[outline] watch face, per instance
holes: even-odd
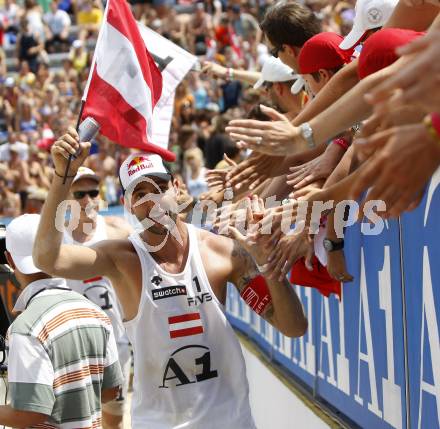
[[[326,239],[323,242],[324,249],[327,251],[331,251],[333,248],[332,242],[330,240]]]
[[[313,132],[312,131],[311,127],[310,127],[305,124],[304,124],[302,128],[303,134],[305,138],[309,138],[311,137]]]

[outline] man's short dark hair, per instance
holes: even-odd
[[[310,9],[293,1],[286,0],[282,0],[268,8],[260,25],[262,30],[271,43],[275,46],[280,47],[284,44],[297,47],[302,47],[306,41],[315,35],[321,32],[321,24],[319,20]]]

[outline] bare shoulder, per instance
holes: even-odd
[[[114,240],[124,239],[128,237],[133,231],[132,227],[123,219],[119,217],[115,216],[106,216],[105,219],[107,230],[108,235],[110,239],[116,239]]]
[[[133,252],[135,251],[131,242],[127,239],[110,239],[104,240],[98,242],[91,247],[100,251],[101,252],[111,256],[114,260],[118,259],[128,252]]]
[[[199,245],[202,257],[207,263],[207,264],[216,268],[225,270],[228,274],[228,279],[235,276],[236,274],[248,269],[252,265],[253,267],[253,260],[246,250],[235,240],[229,237],[223,235],[219,235],[203,230],[199,230]]]
[[[215,253],[223,257],[226,256],[231,257],[234,249],[235,241],[228,237],[221,235],[215,234],[206,230],[198,229],[198,237],[199,245],[202,251],[206,251]]]

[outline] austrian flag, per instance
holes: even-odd
[[[200,334],[204,332],[203,328],[203,324],[200,315],[201,314],[197,312],[173,316],[168,318],[170,338],[172,339]]]
[[[102,26],[98,37],[88,82],[83,97],[84,106],[82,119],[91,116],[101,125],[100,133],[119,145],[159,154],[168,161],[174,161],[175,157],[173,153],[151,142],[153,119],[153,109],[161,96],[162,88],[162,75],[146,47],[128,4],[127,0],[108,0]]]

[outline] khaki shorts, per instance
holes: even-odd
[[[127,410],[127,398],[130,380],[131,368],[132,361],[131,354],[131,346],[128,344],[117,344],[120,365],[122,370],[123,378],[123,384],[116,399],[106,403],[102,407],[102,411],[108,414],[119,416],[123,416]]]

